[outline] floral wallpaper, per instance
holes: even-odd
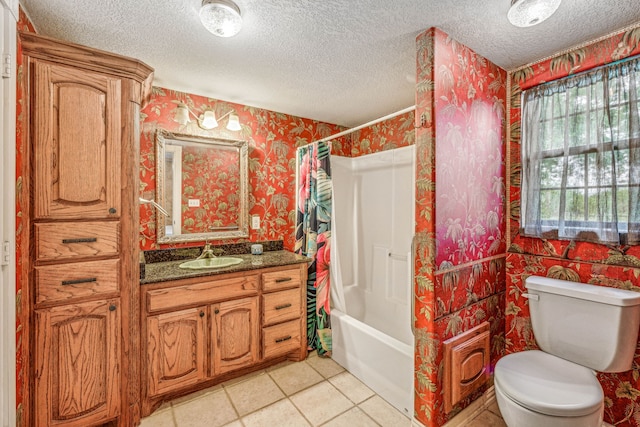
[[[28,340],[23,338],[22,305],[22,290],[23,286],[21,273],[22,265],[22,258],[21,254],[24,249],[22,243],[22,234],[25,226],[23,222],[23,180],[21,166],[24,153],[27,149],[23,142],[23,137],[26,127],[24,107],[25,101],[25,95],[22,88],[23,71],[22,50],[20,41],[18,38],[16,55],[17,75],[16,110],[16,226],[16,343],[16,394],[17,416],[16,425],[20,426],[23,422],[23,407],[24,385],[26,381],[27,367],[23,365],[23,355],[28,353]],[[20,6],[19,11],[19,19],[17,23],[17,31],[35,32],[35,28]]]
[[[640,53],[640,26],[571,50],[534,64],[523,67],[510,73],[510,118],[509,129],[510,137],[507,161],[510,174],[509,190],[510,214],[508,231],[509,237],[509,253],[507,259],[507,273],[505,349],[507,353],[536,348],[530,322],[527,300],[521,297],[526,277],[530,275],[539,275],[599,285],[640,291],[640,246],[601,245],[593,243],[538,239],[524,237],[519,234],[520,200],[520,98],[522,90],[549,81]],[[636,353],[632,371],[615,374],[599,374],[598,378],[605,392],[605,421],[616,426],[640,426],[640,354]]]
[[[412,145],[415,143],[414,116],[414,112],[411,111],[386,120],[357,131],[349,135],[351,138],[351,148],[349,157],[356,157],[364,155]]]
[[[215,150],[199,147],[182,147],[182,199],[181,203],[182,221],[182,232],[195,233],[208,232],[211,226],[217,227],[232,226],[238,223],[240,195],[240,167],[237,150]],[[199,200],[199,206],[189,206],[189,200]]]
[[[416,289],[416,322],[420,329],[416,336],[416,418],[427,427],[442,425],[476,398],[484,390],[479,390],[454,407],[450,415],[444,412],[442,373],[444,368],[442,342],[487,320],[491,325],[491,363],[495,364],[504,351],[505,232],[504,205],[505,183],[505,145],[504,130],[506,94],[506,72],[437,29],[431,29],[418,36],[416,110],[420,125],[416,134],[418,157],[416,211],[417,218]]]
[[[141,145],[140,190],[142,197],[149,199],[155,198],[155,133],[157,129],[196,136],[229,139],[247,140],[249,144],[249,215],[260,215],[262,228],[250,231],[249,241],[284,240],[284,248],[293,251],[295,242],[294,232],[295,222],[295,152],[298,147],[344,130],[342,127],[248,106],[230,103],[201,96],[158,87],[154,87],[149,102],[141,112]],[[185,125],[181,125],[174,120],[175,110],[178,103],[185,103],[193,111],[200,112],[206,109],[213,109],[219,118],[231,109],[238,114],[242,128],[239,132],[225,129],[226,123],[223,119],[219,127],[208,131],[201,129],[195,119]],[[149,204],[140,207],[140,250],[157,249],[155,213]],[[349,141],[342,138],[332,142],[332,152],[343,153],[350,148]]]

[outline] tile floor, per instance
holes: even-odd
[[[301,363],[286,362],[175,400],[163,406],[142,420],[141,427],[304,427],[308,426],[347,427],[410,427],[411,420],[382,399],[356,378],[332,360],[318,357],[314,354]],[[505,427],[496,406],[480,414],[466,427]],[[324,396],[322,404],[318,403],[317,396]]]

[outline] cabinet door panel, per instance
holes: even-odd
[[[119,363],[120,351],[120,313],[118,299],[61,306],[49,309],[36,310],[36,425],[41,426],[63,424],[70,427],[90,425],[116,417],[120,411],[120,367]]]
[[[148,361],[149,391],[150,395],[158,395],[194,384],[206,378],[206,342],[207,336],[205,332],[206,320],[206,308],[193,308],[149,317],[147,321],[148,334],[147,353]]]
[[[36,218],[117,218],[120,211],[120,170],[121,118],[119,112],[121,100],[121,83],[119,79],[69,67],[42,62],[35,62],[35,86],[34,97],[36,104],[34,111],[35,189],[34,213]]]
[[[258,361],[259,344],[258,297],[239,299],[213,305],[213,309],[212,348],[213,374],[216,375],[253,364]]]

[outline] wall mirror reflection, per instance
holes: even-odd
[[[156,167],[157,201],[170,215],[165,215],[157,211],[157,231],[159,243],[185,242],[248,237],[248,145],[246,141],[230,140],[192,136],[159,130],[156,135]]]

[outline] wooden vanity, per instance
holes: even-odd
[[[152,278],[147,278],[141,290],[142,379],[142,417],[147,416],[163,402],[286,360],[302,361],[307,355],[306,328],[306,294],[307,264],[303,261],[297,264],[257,268],[252,264],[249,269],[226,273],[211,271],[211,275],[175,279],[154,283]],[[250,259],[244,262],[250,266]]]

